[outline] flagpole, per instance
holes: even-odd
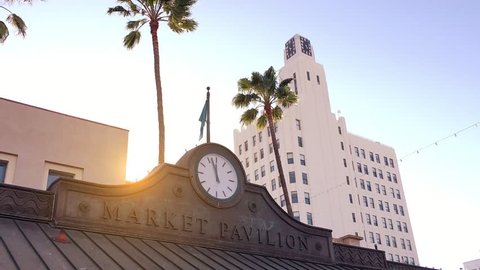
[[[207,121],[206,119],[207,125],[207,143],[210,143],[210,109],[211,111],[210,104],[210,88],[211,87],[207,86],[207,109],[208,107],[207,114]]]

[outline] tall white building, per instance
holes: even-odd
[[[335,116],[331,111],[325,74],[323,66],[315,62],[315,55],[309,40],[299,35],[295,35],[285,45],[284,56],[285,66],[278,71],[281,78],[295,78],[290,87],[299,95],[299,103],[291,108],[284,110],[284,118],[276,125],[276,130],[283,167],[295,217],[304,223],[332,229],[334,238],[341,242],[349,242],[344,239],[358,239],[362,247],[375,248],[385,251],[387,260],[419,265],[418,258],[406,201],[395,153],[393,148],[348,132],[344,118]],[[247,180],[266,187],[272,196],[282,207],[285,203],[279,181],[270,135],[267,128],[258,131],[254,124],[234,131],[235,152],[243,164],[247,174]]]

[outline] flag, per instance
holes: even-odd
[[[201,121],[200,134],[199,139],[200,141],[203,137],[203,131],[205,124],[206,120],[207,122],[207,117],[209,108],[208,104],[208,100],[206,100],[200,116],[199,119],[200,123]]]

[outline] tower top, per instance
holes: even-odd
[[[295,34],[294,36],[285,43],[284,56],[284,61],[288,61],[290,59],[295,56],[301,55],[303,56],[310,57],[315,60],[314,53],[314,52],[309,39],[299,35],[300,34]]]

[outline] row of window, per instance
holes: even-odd
[[[363,202],[363,206],[368,207],[375,209],[376,208],[374,199],[372,197],[362,196]],[[390,212],[390,206],[389,202],[380,200],[378,200],[378,209],[382,211]],[[404,209],[402,205],[393,204],[393,212],[400,215],[405,216]],[[351,194],[349,194],[349,200],[353,205],[353,199]]]
[[[306,212],[306,218],[307,224],[312,225],[313,225],[313,217],[312,213],[308,212]],[[300,218],[300,212],[298,211],[293,211],[293,215],[296,220],[301,221]]]
[[[299,202],[298,195],[297,191],[291,191],[291,203],[297,203]],[[304,192],[304,203],[310,205],[311,201],[310,200],[310,195],[308,192]],[[281,207],[285,206],[285,198],[283,194],[281,195],[280,196],[280,203]]]
[[[371,215],[367,213],[365,215],[365,223],[369,225],[375,226],[379,227],[379,223],[376,215]],[[386,229],[388,228],[392,230],[396,230],[392,219],[388,219],[384,217],[380,218],[382,226],[382,227]],[[398,231],[407,233],[409,232],[408,227],[406,222],[396,221],[396,228]]]
[[[293,152],[287,152],[287,164],[294,164],[294,161]],[[305,156],[306,155],[300,154],[299,153],[299,158],[300,164],[305,166],[306,165]]]
[[[293,82],[294,86],[293,87],[296,94],[298,94],[298,89],[296,77],[296,73],[293,73]],[[310,81],[311,79],[310,72],[308,71],[306,71],[307,80]],[[320,84],[320,76],[318,75],[316,75],[316,81],[319,86]]]
[[[372,191],[372,186],[370,181],[366,181],[362,179],[359,180],[360,184],[360,188],[364,190]],[[377,183],[375,183],[375,188],[377,193],[380,194],[387,195],[386,187],[385,185],[381,185]],[[390,188],[390,193],[393,198],[401,199],[402,197],[399,189],[395,189],[391,187]]]
[[[358,162],[357,163],[357,171],[366,175],[369,175],[369,169],[367,165],[366,164],[362,164]],[[372,167],[372,175],[377,178],[382,179],[384,179],[383,171],[374,167]],[[387,180],[390,182],[398,183],[397,177],[395,173],[386,172]]]
[[[403,256],[402,256],[400,261],[400,256],[398,254],[394,255],[390,253],[388,253],[387,256],[387,260],[393,261],[400,262],[408,264],[415,265],[415,259],[413,257]]]
[[[384,234],[385,244],[386,246],[391,247],[397,248],[397,240],[395,236],[385,235]],[[382,241],[381,236],[379,233],[369,232],[369,239],[371,243],[375,244],[382,245]],[[400,239],[400,245],[402,249],[408,250],[412,251],[412,248],[411,241],[407,239],[401,238]]]
[[[366,159],[366,153],[364,149],[359,149],[359,148],[355,146],[354,149],[355,154],[357,157],[361,157],[364,159]],[[369,152],[369,157],[370,161],[379,163],[380,164],[381,163],[379,154],[373,153],[374,152]],[[395,168],[395,166],[392,158],[389,158],[385,156],[383,156],[383,161],[385,166],[389,166],[393,168]]]

